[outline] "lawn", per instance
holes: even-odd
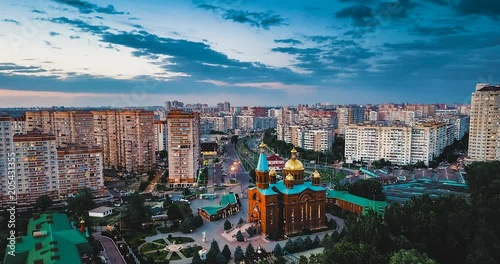
[[[181,244],[193,242],[195,241],[190,237],[171,237],[173,238],[169,238],[169,242],[170,240],[173,244],[175,241],[175,244]]]
[[[149,243],[145,245],[141,250],[144,254],[144,252],[148,252],[156,250],[158,250],[162,251],[165,247],[167,245],[160,245]]]
[[[193,257],[195,253],[202,249],[202,247],[200,246],[194,246],[196,247],[186,248],[181,250],[181,253],[188,258]]]
[[[156,239],[158,240],[154,240],[153,243],[166,244],[166,242],[162,239]]]
[[[157,263],[164,263],[167,256],[169,252],[170,251],[160,250],[158,251],[160,252],[155,252],[147,255],[145,256],[152,257],[155,261]]]
[[[176,260],[181,260],[182,258],[175,252],[174,251],[169,260],[171,261]]]

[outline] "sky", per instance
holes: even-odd
[[[310,104],[321,102],[336,104],[399,103],[468,103],[477,82],[500,83],[500,1],[496,0],[341,0],[177,0],[111,1],[91,0],[5,0],[0,2],[0,107],[63,106],[132,106],[161,105],[168,100],[177,100],[189,103],[199,102],[214,105],[218,102],[229,101],[234,105],[259,105],[264,106]]]

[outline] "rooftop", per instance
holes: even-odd
[[[101,206],[96,208],[95,208],[91,210],[89,210],[89,213],[103,213],[114,209],[111,207]]]
[[[268,195],[276,195],[279,193],[277,192],[289,195],[298,194],[306,190],[310,190],[316,192],[321,192],[326,190],[324,187],[320,186],[314,186],[311,181],[307,181],[301,184],[294,185],[291,189],[287,188],[283,180],[281,180],[274,184],[270,184],[268,188],[266,189],[262,189],[258,188],[259,192],[263,195],[267,196]]]
[[[338,199],[346,201],[368,209],[370,208],[376,210],[380,208],[384,208],[388,205],[386,201],[377,201],[364,198],[359,196],[353,195],[345,191],[328,190],[326,193],[328,195],[325,197],[332,199]]]

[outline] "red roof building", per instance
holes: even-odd
[[[284,167],[285,163],[285,160],[276,154],[270,156],[268,156],[267,159],[269,167],[269,170],[273,169],[276,171],[282,171]]]

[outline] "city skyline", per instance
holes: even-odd
[[[495,23],[500,14],[500,4],[486,0],[430,0],[389,2],[364,0],[311,1],[290,1],[286,6],[277,2],[230,0],[206,1],[148,1],[140,4],[120,1],[45,0],[36,2],[24,1],[9,1],[0,3],[0,46],[4,52],[0,66],[0,105],[7,107],[53,106],[131,106],[162,105],[165,100],[179,100],[187,103],[204,102],[213,105],[222,101],[230,101],[235,105],[282,105],[328,101],[333,104],[405,102],[438,103],[469,103],[476,82],[495,82],[499,62],[494,59],[500,50],[498,44],[500,26]]]

